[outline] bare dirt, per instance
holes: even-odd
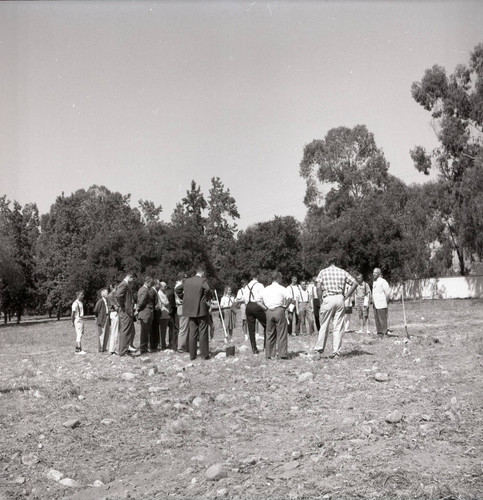
[[[190,361],[188,357],[166,351],[133,359],[97,353],[96,327],[93,321],[86,322],[85,356],[74,355],[74,331],[67,321],[25,325],[0,329],[0,499],[146,499],[167,497],[292,498],[413,498],[444,499],[482,498],[482,421],[483,301],[479,300],[410,302],[406,304],[410,340],[406,343],[401,304],[390,304],[390,320],[394,336],[384,339],[353,333],[346,334],[340,359],[316,358],[306,355],[316,337],[290,337],[291,360],[267,360],[248,351],[240,328],[235,329],[236,357]],[[222,331],[219,326],[211,346],[214,355],[224,347]]]

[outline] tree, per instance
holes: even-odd
[[[414,82],[411,89],[414,100],[431,114],[432,124],[440,145],[428,154],[422,146],[416,146],[410,153],[416,168],[427,175],[434,163],[438,169],[440,178],[448,202],[440,215],[445,222],[446,231],[459,260],[460,274],[466,274],[465,251],[473,252],[479,245],[471,238],[467,239],[470,234],[477,234],[477,229],[482,223],[467,213],[468,205],[463,194],[468,192],[464,185],[468,186],[467,178],[477,174],[468,172],[478,168],[478,159],[481,154],[483,142],[483,44],[478,44],[471,55],[469,65],[458,64],[453,74],[448,77],[444,68],[436,65],[426,71],[420,82]],[[472,223],[472,229],[468,232],[468,223]]]
[[[45,299],[47,309],[58,308],[59,312],[72,301],[76,290],[81,289],[85,291],[87,303],[94,301],[99,289],[121,278],[121,274],[129,268],[139,272],[143,270],[142,260],[144,256],[142,252],[147,236],[139,211],[130,207],[130,196],[110,191],[102,186],[92,186],[87,190],[81,189],[69,196],[58,196],[49,213],[42,216],[41,223],[42,230],[37,247],[38,269],[37,278]]]
[[[258,269],[266,279],[270,271],[279,270],[285,281],[289,282],[291,276],[295,274],[299,276],[304,273],[301,254],[302,247],[300,238],[301,232],[300,223],[290,216],[281,217],[277,216],[270,221],[259,223],[249,227],[244,231],[239,231],[236,248],[236,264],[237,274],[233,276],[233,281],[239,282],[243,277],[248,278],[252,269]]]
[[[371,191],[382,187],[387,179],[388,164],[381,149],[377,147],[373,134],[369,132],[365,125],[358,125],[353,128],[341,127],[331,129],[323,140],[315,140],[305,146],[303,157],[300,166],[300,175],[306,180],[307,186],[304,201],[307,206],[321,205],[324,199],[323,192],[323,185],[332,186],[326,198],[326,210],[333,206],[340,207],[341,205],[350,206],[356,201],[360,200]],[[336,208],[335,212],[340,214],[340,208]]]
[[[219,279],[223,281],[230,275],[230,271],[234,264],[234,255],[235,235],[237,226],[233,221],[240,217],[238,211],[235,199],[230,195],[230,190],[225,188],[219,177],[213,177],[211,180],[212,186],[209,191],[208,204],[208,214],[205,233],[211,262],[216,269]]]
[[[207,203],[201,191],[201,186],[197,186],[195,181],[192,180],[191,185],[191,189],[186,191],[186,195],[181,202],[177,204],[170,221],[176,226],[181,226],[188,225],[195,231],[200,234],[204,234],[205,229],[206,219],[203,215],[203,211],[207,208]]]
[[[2,307],[4,314],[16,313],[18,323],[26,306],[33,305],[36,297],[36,293],[34,281],[35,264],[34,255],[34,249],[38,235],[38,211],[35,204],[28,204],[23,209],[19,203],[15,201],[10,209],[10,201],[3,195],[0,199],[0,239],[3,243],[1,255],[2,262],[0,271],[2,283]]]

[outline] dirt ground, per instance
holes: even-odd
[[[445,499],[482,498],[482,423],[483,300],[408,302],[406,306],[410,340],[406,342],[401,304],[390,304],[390,321],[394,336],[386,339],[352,333],[345,335],[342,356],[335,360],[306,355],[315,341],[315,336],[289,337],[290,360],[270,360],[251,354],[240,328],[235,329],[236,356],[191,362],[188,356],[167,351],[132,359],[98,354],[95,321],[87,321],[84,345],[87,356],[74,355],[74,331],[68,321],[0,327],[0,499],[144,499],[174,497],[283,498],[412,498]],[[211,348],[214,354],[225,348],[219,323]],[[394,422],[386,422],[390,413]]]

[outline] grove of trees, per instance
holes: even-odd
[[[468,66],[460,65],[448,77],[444,68],[433,65],[412,88],[412,98],[429,112],[440,145],[429,153],[417,145],[410,153],[416,168],[425,173],[437,167],[438,179],[422,185],[408,185],[389,173],[390,166],[375,138],[365,125],[332,128],[324,137],[305,145],[299,173],[306,181],[305,202],[308,214],[302,224],[291,216],[273,218],[237,232],[236,222],[240,217],[236,202],[219,177],[212,178],[207,198],[194,180],[167,222],[161,221],[162,207],[149,200],[139,200],[138,207],[132,207],[130,195],[110,191],[107,187],[94,185],[71,194],[58,196],[48,213],[40,215],[35,202],[24,205],[0,196],[0,308],[6,322],[13,315],[19,321],[25,311],[61,315],[72,301],[76,290],[84,289],[88,307],[94,303],[100,288],[120,280],[129,268],[139,274],[150,273],[172,284],[180,271],[191,272],[198,262],[206,263],[213,285],[220,288],[227,283],[235,287],[256,267],[264,278],[273,269],[279,269],[287,282],[293,274],[307,278],[317,273],[329,257],[335,256],[346,269],[361,271],[367,278],[376,265],[393,281],[447,274],[452,266],[453,254],[457,255],[460,275],[467,274],[474,262],[481,262],[483,254],[483,47],[481,43],[474,49]]]

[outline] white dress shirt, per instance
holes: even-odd
[[[285,307],[291,298],[291,294],[289,290],[281,285],[277,282],[273,282],[273,283],[262,290],[261,294],[263,301],[265,305],[268,309],[274,309],[278,307]]]
[[[261,293],[264,288],[264,286],[255,279],[253,279],[241,290],[241,294],[244,302],[247,304],[250,302],[259,302],[262,300]]]

